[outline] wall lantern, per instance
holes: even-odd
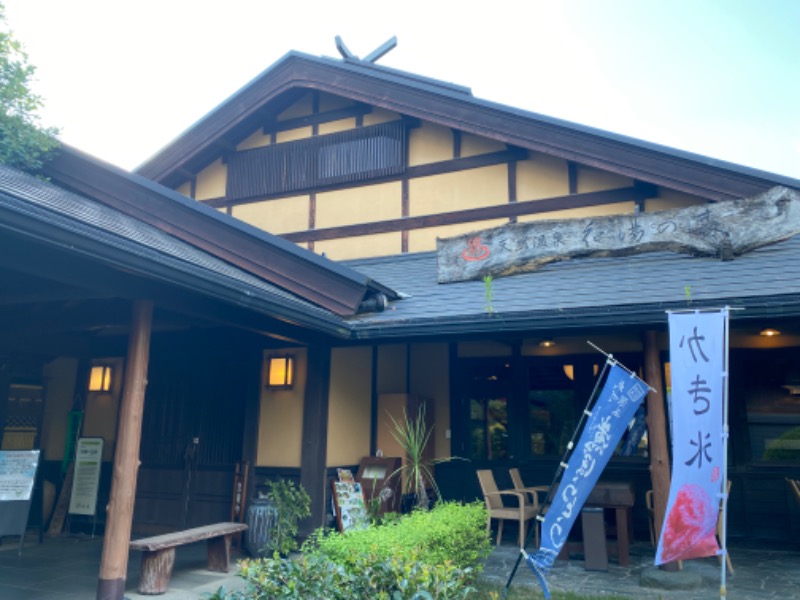
[[[555,346],[555,341],[551,338],[547,338],[542,340],[539,344],[540,347],[546,348],[550,348]]]
[[[780,335],[780,331],[777,330],[773,328],[766,328],[762,330],[761,329],[760,334],[761,336],[770,337],[774,337]]]
[[[112,376],[112,367],[108,365],[91,366],[88,389],[91,392],[107,392],[111,390]]]
[[[269,389],[292,389],[293,385],[295,361],[294,355],[287,354],[285,355],[272,355],[267,358],[267,364],[268,374],[266,387]]]

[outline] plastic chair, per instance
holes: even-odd
[[[514,490],[498,490],[493,474],[491,470],[478,470],[477,474],[481,487],[489,516],[487,522],[487,532],[491,531],[491,521],[496,518],[499,522],[496,544],[501,542],[504,520],[512,520],[519,522],[519,544],[520,548],[524,547],[525,534],[527,521],[534,519],[538,511],[538,503],[535,507],[526,503],[524,493]],[[503,496],[515,497],[519,503],[517,507],[506,507],[503,502]]]

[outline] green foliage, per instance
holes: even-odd
[[[51,152],[57,147],[58,143],[54,136],[59,132],[54,128],[41,129],[37,112],[44,105],[41,97],[31,92],[30,85],[36,68],[29,64],[27,55],[6,24],[4,7],[0,2],[0,163],[10,166],[34,172],[41,168]]]
[[[267,549],[281,554],[286,555],[298,548],[297,537],[299,526],[299,521],[310,516],[310,498],[302,486],[295,486],[293,481],[281,479],[267,482],[268,491],[267,497],[272,505],[277,511],[277,517],[274,524],[269,530]]]
[[[343,534],[334,533],[318,536],[315,542],[320,552],[335,562],[353,568],[353,561],[356,556],[372,554],[382,561],[397,557],[416,555],[423,564],[439,565],[449,561],[457,568],[479,571],[482,561],[488,554],[491,548],[486,532],[487,515],[484,503],[479,502],[463,505],[452,502],[439,504],[430,511],[415,511],[390,525],[354,531]]]
[[[245,561],[240,564],[240,575],[248,582],[245,590],[226,593],[219,591],[211,600],[263,600],[284,599],[329,600],[459,600],[466,599],[473,589],[468,583],[469,573],[457,569],[450,564],[433,566],[425,565],[414,558],[393,558],[387,561],[377,561],[373,555],[358,556],[353,570],[346,569],[315,552],[311,552],[294,559],[277,558]]]
[[[800,427],[797,427],[785,432],[775,439],[767,442],[764,454],[762,459],[769,460],[785,460],[798,461],[800,458],[800,444],[797,443],[800,441]]]
[[[490,314],[490,315],[494,313],[493,302],[494,297],[492,283],[493,285],[493,278],[488,275],[483,277],[484,288],[486,304],[485,311]]]
[[[240,562],[240,574],[247,582],[246,590],[226,593],[221,589],[211,600],[269,600],[282,598],[340,600],[460,600],[475,598],[473,584],[483,561],[491,549],[485,529],[486,513],[482,502],[464,506],[451,503],[440,505],[430,511],[418,511],[400,518],[391,524],[348,532],[344,534],[319,532],[304,545],[302,554],[290,559],[283,559],[276,555],[270,559]]]
[[[433,429],[428,429],[425,417],[425,405],[421,404],[416,418],[409,418],[404,409],[403,420],[399,422],[389,415],[393,425],[392,435],[400,445],[405,455],[405,462],[400,468],[390,475],[390,479],[399,476],[403,478],[403,493],[415,493],[418,507],[427,508],[429,504],[427,489],[430,484],[439,499],[440,494],[432,473],[433,462],[425,458],[425,451]]]
[[[429,505],[428,488],[433,489],[437,501],[441,501],[441,494],[433,476],[433,465],[453,460],[457,457],[451,457],[435,459],[426,459],[425,452],[433,430],[427,428],[425,404],[421,404],[416,418],[410,418],[404,410],[403,419],[399,422],[389,415],[393,425],[392,435],[398,443],[405,454],[405,460],[402,466],[391,474],[389,478],[402,477],[404,494],[415,494],[417,508],[427,509]]]

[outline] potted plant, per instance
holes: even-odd
[[[410,418],[404,409],[402,420],[398,422],[393,416],[389,415],[393,425],[392,435],[404,451],[405,457],[402,466],[392,473],[389,477],[402,476],[402,487],[405,497],[412,496],[415,508],[429,509],[430,500],[428,490],[432,490],[437,500],[441,500],[441,494],[433,476],[433,465],[449,461],[453,457],[434,459],[427,458],[426,451],[433,429],[427,426],[425,405],[421,404],[419,408],[417,415]]]

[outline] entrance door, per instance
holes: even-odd
[[[212,359],[154,359],[150,364],[141,442],[141,466],[138,479],[134,519],[134,529],[140,533],[173,530],[229,520],[236,464],[241,460],[245,401],[246,376],[238,360],[216,357]]]

